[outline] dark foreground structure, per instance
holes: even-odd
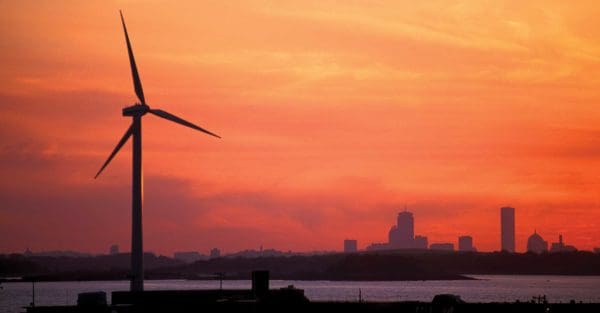
[[[207,312],[238,312],[242,313],[265,312],[345,312],[411,313],[484,312],[534,312],[595,313],[600,312],[600,304],[574,303],[541,303],[525,302],[503,303],[466,303],[454,295],[438,295],[430,302],[407,301],[401,302],[311,302],[304,296],[304,291],[291,286],[279,289],[269,289],[269,271],[255,271],[252,275],[252,290],[162,290],[133,292],[127,291],[112,292],[112,303],[108,305],[105,292],[81,293],[78,297],[78,304],[73,306],[31,306],[25,308],[27,313],[55,313],[59,312],[72,313],[172,313]]]

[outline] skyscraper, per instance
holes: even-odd
[[[501,210],[501,250],[509,252],[515,252],[515,209],[511,207],[502,207]]]
[[[471,236],[461,236],[459,237],[458,238],[458,250],[461,251],[473,251],[475,250],[473,246],[473,240]]]
[[[414,222],[413,213],[406,211],[399,213],[397,219],[397,225],[393,226],[389,233],[389,243],[392,249],[408,249],[413,248],[414,234]]]
[[[346,239],[345,241],[344,239],[344,252],[346,253],[350,253],[357,252],[357,240],[350,239]]]
[[[397,224],[400,238],[410,242],[414,239],[414,222],[413,213],[406,211],[399,213],[397,219]]]
[[[414,249],[428,249],[429,244],[428,243],[428,238],[425,236],[416,235],[414,239],[413,246]]]

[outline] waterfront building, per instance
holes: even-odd
[[[454,244],[452,243],[434,243],[430,245],[430,250],[449,251],[454,251]]]
[[[563,241],[563,237],[561,233],[559,236],[559,242],[557,243],[552,243],[550,251],[551,253],[566,252],[574,252],[578,250],[573,246],[571,245],[565,245]]]
[[[413,245],[415,249],[428,249],[428,238],[425,236],[416,235],[414,239]]]
[[[396,224],[392,226],[388,234],[388,243],[372,243],[366,247],[366,251],[375,251],[401,249],[428,249],[428,239],[424,236],[414,236],[414,219],[413,214],[405,209],[405,211],[398,213]]]
[[[392,249],[408,249],[413,248],[414,236],[414,222],[413,213],[406,211],[398,213],[397,224],[392,227],[389,232],[389,244]]]
[[[511,207],[502,207],[501,210],[501,250],[508,252],[515,252],[515,209]]]
[[[538,231],[534,231],[534,235],[533,233],[528,239],[527,246],[527,251],[540,254],[540,253],[547,252],[548,250],[548,242],[543,239],[537,232]]]
[[[199,253],[195,251],[184,251],[182,252],[175,252],[174,255],[174,259],[187,263],[191,263],[202,260],[206,260],[208,257]]]
[[[344,252],[347,253],[353,253],[358,251],[357,242],[357,240],[351,239],[347,239],[345,240],[344,241]]]
[[[389,250],[391,249],[388,243],[373,243],[369,245],[366,248],[367,251],[380,251]]]
[[[473,246],[473,240],[471,236],[462,236],[458,237],[458,249],[459,251],[468,252],[475,251],[475,249]]]

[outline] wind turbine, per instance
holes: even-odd
[[[173,122],[189,127],[215,137],[220,138],[219,136],[211,132],[174,115],[165,111],[158,109],[151,109],[146,103],[139,74],[136,65],[131,45],[122,12],[120,10],[120,14],[125,36],[133,80],[134,90],[140,102],[128,107],[122,109],[123,116],[132,116],[132,123],[108,158],[94,177],[97,178],[131,136],[133,138],[132,161],[133,165],[132,176],[132,219],[131,264],[131,280],[130,291],[143,291],[143,256],[142,233],[142,205],[143,195],[142,172],[142,118],[146,113],[150,113]]]

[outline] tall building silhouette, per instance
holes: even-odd
[[[414,221],[413,214],[406,209],[402,212],[398,213],[397,218],[396,225],[392,226],[388,234],[388,243],[373,243],[367,246],[365,250],[369,251],[391,250],[400,249],[428,249],[428,239],[424,236],[414,236]]]
[[[344,239],[344,252],[347,253],[351,253],[356,252],[358,251],[357,244],[357,240],[350,239],[346,239],[345,241]]]
[[[390,230],[389,235],[389,243],[391,248],[398,249],[408,249],[413,248],[414,242],[414,222],[413,213],[406,211],[399,213],[397,219],[397,225],[393,226]]]
[[[428,249],[428,238],[425,236],[416,235],[414,239],[413,246],[414,249]]]
[[[459,237],[458,238],[458,250],[461,251],[475,251],[475,249],[473,246],[473,240],[471,236],[461,236]]]
[[[501,210],[501,250],[509,252],[515,252],[515,209],[511,207],[502,207]]]

